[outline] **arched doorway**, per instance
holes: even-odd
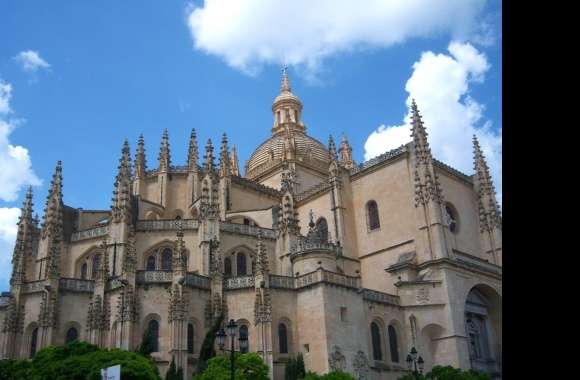
[[[501,296],[492,287],[485,285],[477,285],[471,289],[467,296],[465,306],[465,332],[467,337],[469,354],[469,359],[471,368],[488,373],[493,377],[500,377],[501,369],[501,351],[502,341],[501,318]]]

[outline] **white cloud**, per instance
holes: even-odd
[[[14,58],[21,66],[24,71],[29,72],[35,72],[41,69],[49,69],[50,65],[41,57],[38,52],[30,50],[26,50],[28,51],[23,51],[17,54]]]
[[[8,291],[9,279],[11,271],[11,261],[17,230],[17,226],[16,224],[20,215],[20,209],[15,207],[14,208],[0,207],[0,291]]]
[[[366,0],[362,3],[354,0],[236,0],[205,0],[202,6],[190,5],[187,10],[187,21],[196,49],[221,57],[231,66],[250,74],[255,72],[264,63],[304,65],[312,72],[318,70],[323,59],[336,54],[366,48],[385,48],[414,37],[420,37],[449,32],[453,38],[466,38],[477,35],[482,25],[477,19],[484,7],[486,0],[408,0],[404,1]]]
[[[483,117],[484,105],[479,103],[469,95],[469,87],[471,83],[484,81],[486,72],[491,68],[485,55],[467,43],[452,42],[448,48],[449,54],[436,54],[430,51],[423,53],[419,61],[414,63],[413,72],[406,84],[406,90],[409,94],[406,105],[410,108],[411,98],[415,99],[428,132],[430,144],[434,157],[467,174],[473,173],[473,159],[472,136],[477,135],[491,171],[498,194],[498,200],[501,204],[502,185],[501,176],[502,144],[501,129],[495,132],[491,122]],[[365,159],[369,159],[411,141],[410,113],[406,114],[402,125],[390,126],[381,125],[368,138],[365,144]]]
[[[11,202],[17,199],[18,193],[23,186],[30,185],[40,185],[41,182],[32,169],[31,161],[27,149],[21,146],[12,145],[9,140],[9,135],[20,122],[10,117],[12,112],[10,106],[11,93],[12,89],[10,85],[0,80],[0,200]]]

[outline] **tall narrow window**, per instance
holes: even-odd
[[[158,321],[154,320],[150,320],[148,326],[149,332],[151,339],[151,344],[152,352],[159,352],[159,340],[158,342],[159,334],[159,325]]]
[[[156,268],[156,259],[155,255],[150,255],[147,259],[146,270],[149,271],[154,271]]]
[[[82,264],[81,269],[81,279],[86,279],[87,277],[88,266],[86,262]]]
[[[247,275],[247,271],[246,258],[245,254],[241,252],[237,252],[237,276],[245,276]]]
[[[445,210],[447,214],[447,221],[449,228],[452,233],[457,233],[458,231],[458,217],[454,207],[449,203],[448,202],[445,206]]]
[[[32,358],[33,358],[36,352],[37,347],[38,329],[39,328],[35,328],[32,332],[30,340],[30,350],[29,357]]]
[[[373,200],[367,202],[367,214],[369,230],[374,230],[380,228],[380,223],[378,207],[377,203]]]
[[[228,257],[226,257],[224,261],[224,270],[225,276],[231,276],[232,274],[232,266],[231,259]]]
[[[94,279],[96,276],[97,272],[99,268],[100,259],[100,255],[99,254],[95,254],[92,259],[92,278]]]
[[[388,328],[389,341],[390,351],[391,360],[394,364],[399,362],[399,356],[398,347],[397,336],[395,328],[391,325],[389,325]]]
[[[172,253],[171,249],[167,248],[163,250],[161,259],[162,259],[161,265],[161,269],[165,271],[171,271],[172,269]]]
[[[192,323],[189,323],[187,329],[187,352],[191,354],[193,354],[194,350],[194,328]]]
[[[69,343],[73,341],[78,339],[78,332],[76,328],[72,327],[67,330],[66,335],[65,343]]]
[[[248,340],[248,342],[245,348],[243,349],[240,348],[240,352],[245,353],[249,352],[248,351],[249,344],[248,328],[246,325],[242,325],[239,329],[239,336],[241,339],[245,339]]]
[[[382,356],[381,337],[380,329],[377,323],[373,322],[371,324],[371,335],[373,354],[373,359],[376,360],[382,360]]]
[[[287,328],[285,324],[284,323],[280,323],[278,327],[279,350],[279,353],[284,353],[284,354],[288,353],[288,343]]]
[[[325,218],[319,218],[317,222],[316,221],[316,226],[318,234],[319,237],[322,242],[328,242],[328,227],[327,222]]]

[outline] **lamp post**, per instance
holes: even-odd
[[[223,328],[220,329],[216,335],[218,339],[218,346],[221,351],[229,351],[230,353],[230,364],[231,380],[234,380],[235,368],[235,359],[234,352],[235,354],[234,340],[236,332],[238,326],[232,318],[226,327],[227,331],[227,335]],[[243,352],[247,349],[248,345],[248,340],[246,336],[240,336],[238,340],[239,340],[240,351]],[[224,349],[225,345],[226,336],[230,336],[231,340],[231,348],[227,350]]]
[[[413,374],[415,378],[415,379],[419,380],[419,374],[422,374],[424,366],[424,361],[422,357],[417,355],[419,354],[413,345],[410,352],[407,356],[406,360],[409,370],[413,370]]]

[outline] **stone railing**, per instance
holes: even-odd
[[[12,297],[10,296],[0,296],[0,308],[8,306]]]
[[[186,276],[185,284],[190,287],[204,289],[210,289],[210,278],[194,273],[187,273]]]
[[[369,301],[386,304],[400,306],[400,298],[397,296],[373,290],[367,289],[363,289],[363,299]]]
[[[404,153],[408,150],[404,144],[402,146],[386,152],[363,163],[351,169],[350,173],[353,175],[364,170],[381,163],[387,161]]]
[[[305,199],[320,192],[322,192],[332,187],[330,183],[326,181],[317,184],[296,195],[295,200],[296,202],[300,202]]]
[[[61,278],[59,282],[59,288],[63,290],[78,292],[93,292],[94,288],[94,281],[92,280],[79,279],[69,278]]]
[[[108,231],[108,227],[106,226],[100,226],[98,227],[97,227],[73,233],[71,237],[71,241],[76,241],[90,239],[107,235]]]
[[[137,222],[137,226],[136,230],[143,232],[155,231],[172,230],[178,230],[178,223],[181,223],[183,229],[186,230],[197,229],[199,224],[197,220],[191,219],[186,219],[178,220],[173,219],[169,220],[142,220]]]
[[[154,283],[168,283],[172,282],[172,271],[137,271],[136,276],[137,283],[141,284]]]
[[[356,289],[360,288],[360,277],[355,277],[329,271],[322,270],[322,281],[324,282],[351,288],[356,288]]]
[[[106,285],[106,290],[111,291],[109,290],[114,290],[123,286],[122,282],[121,284],[121,279],[117,276],[118,277],[109,278]]]
[[[274,288],[293,289],[295,288],[295,278],[286,276],[274,275],[270,275],[269,277],[269,281],[270,287]]]
[[[338,256],[342,256],[342,247],[333,243],[327,242],[317,241],[317,239],[309,239],[305,237],[300,237],[295,245],[291,247],[292,254],[301,254],[305,252],[316,250],[323,250],[335,252]]]
[[[260,230],[262,233],[262,237],[266,239],[270,239],[275,240],[276,238],[275,231],[271,229],[254,226],[247,225],[234,223],[220,223],[220,231],[222,231],[257,237]]]
[[[42,291],[44,290],[44,286],[48,283],[44,280],[36,280],[38,281],[33,281],[24,283],[22,289],[24,294],[25,293],[30,293]]]
[[[224,286],[225,289],[230,289],[228,290],[237,289],[253,288],[254,286],[254,276],[242,276],[238,277],[233,277],[225,279]]]
[[[469,266],[477,268],[485,271],[490,272],[496,273],[502,275],[502,267],[496,265],[478,257],[463,253],[453,250],[457,261],[461,262]]]

